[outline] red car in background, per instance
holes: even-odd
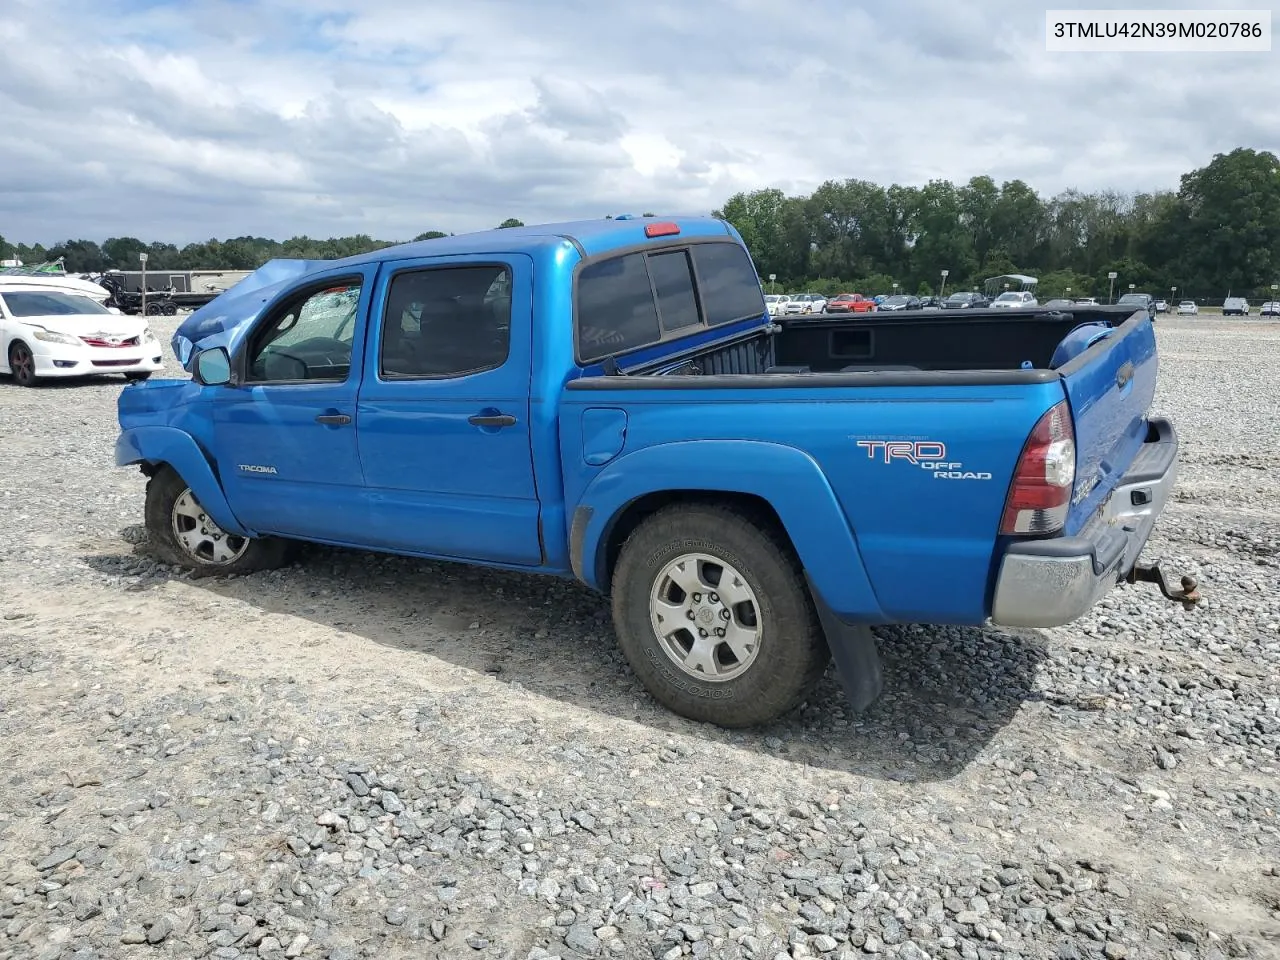
[[[845,313],[872,312],[876,309],[874,300],[855,293],[844,293],[828,299],[826,307],[826,313]]]

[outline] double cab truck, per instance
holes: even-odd
[[[864,710],[883,690],[874,625],[902,623],[1043,627],[1071,623],[1121,583],[1150,579],[1170,599],[1194,603],[1194,582],[1173,589],[1158,566],[1138,559],[1174,483],[1179,441],[1170,421],[1148,415],[1158,377],[1156,341],[1147,311],[1101,306],[1059,311],[958,310],[772,320],[750,255],[732,225],[711,217],[619,218],[502,229],[422,241],[335,261],[272,261],[182,322],[171,345],[190,378],[132,383],[118,397],[117,465],[137,465],[148,478],[144,511],[152,545],[171,562],[204,573],[255,571],[283,564],[301,541],[575,578],[609,598],[618,642],[636,675],[657,700],[682,716],[731,728],[767,723],[800,704],[833,659],[854,710]]]

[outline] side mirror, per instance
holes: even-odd
[[[205,350],[196,355],[193,367],[194,379],[203,385],[224,385],[229,383],[231,379],[231,364],[229,354],[225,347],[218,347]]]

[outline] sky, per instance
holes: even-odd
[[[806,194],[829,178],[907,184],[988,174],[998,181],[1021,178],[1046,197],[1063,189],[1176,190],[1181,175],[1236,147],[1280,150],[1280,44],[1270,53],[1046,53],[1044,6],[1010,0],[646,0],[123,0],[4,0],[0,26],[0,237],[28,243],[129,236],[176,244],[237,236],[369,236],[399,241],[429,230],[461,232],[492,227],[511,216],[532,223],[627,213],[710,213],[736,192],[769,187]]]

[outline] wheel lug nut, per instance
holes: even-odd
[[[692,600],[696,603],[701,602],[703,596],[699,593],[692,593]]]
[[[722,620],[729,620],[731,615],[728,609],[722,609],[720,612],[720,616]]]
[[[691,621],[695,619],[695,614],[693,610],[687,610],[686,613],[687,618]]]
[[[710,602],[715,603],[719,603],[719,596],[715,593],[710,593],[709,598]]]
[[[709,635],[705,629],[699,628],[699,636],[705,638]]]
[[[721,628],[717,628],[715,632],[717,637],[723,638],[726,634],[726,630],[722,627]]]

